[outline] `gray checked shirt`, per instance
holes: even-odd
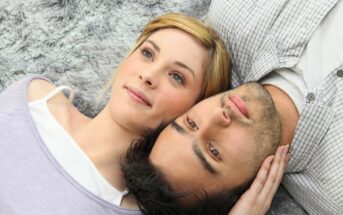
[[[277,68],[291,68],[298,63],[300,57],[313,33],[317,27],[333,7],[337,4],[338,0],[212,0],[208,16],[208,22],[213,26],[224,41],[231,55],[233,63],[233,79],[232,86],[234,87],[249,81],[257,81]],[[283,184],[296,201],[300,203],[309,214],[338,215],[343,214],[343,144],[343,110],[343,61],[339,66],[331,71],[322,81],[322,87],[308,89],[304,99],[306,103],[300,117],[291,147],[291,159],[283,180]]]

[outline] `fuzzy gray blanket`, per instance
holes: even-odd
[[[90,116],[96,114],[97,110],[93,108],[99,91],[103,86],[120,61],[124,58],[146,22],[160,14],[167,12],[182,12],[204,20],[211,0],[195,0],[191,1],[175,0],[147,0],[143,1],[131,0],[6,0],[0,0],[0,92],[12,82],[30,74],[38,74],[46,76],[58,85],[65,84],[77,89],[77,95],[75,101],[80,110]],[[302,209],[282,187],[278,191],[268,214],[306,214]]]

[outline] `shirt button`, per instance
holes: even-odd
[[[315,96],[314,93],[308,93],[306,97],[306,102],[309,103],[315,100]]]
[[[338,70],[337,73],[338,78],[339,77],[343,77],[343,70]]]

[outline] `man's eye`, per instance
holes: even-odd
[[[187,116],[187,123],[192,130],[198,130],[199,129],[194,121],[192,120]]]
[[[221,160],[222,159],[220,154],[218,150],[210,143],[208,144],[208,148],[210,152],[217,160]]]
[[[145,48],[144,48],[140,50],[142,51],[141,52],[144,57],[148,59],[153,59],[153,55],[151,51]]]
[[[170,76],[179,84],[184,85],[185,81],[184,82],[184,77],[181,75],[177,73],[170,73]]]

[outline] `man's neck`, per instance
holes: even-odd
[[[297,123],[299,118],[299,114],[297,109],[291,98],[288,95],[288,94],[279,88],[273,85],[264,85],[265,89],[269,92],[273,100],[277,110],[280,116],[281,126],[281,138],[280,145],[284,145],[291,144],[295,131]]]

